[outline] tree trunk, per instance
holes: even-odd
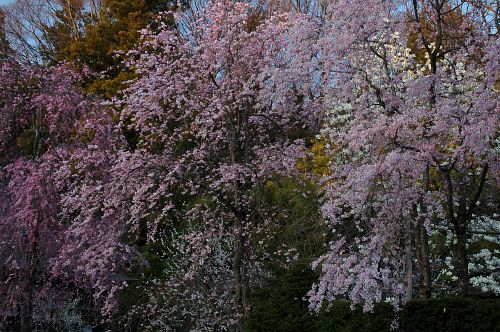
[[[459,294],[463,295],[467,294],[469,287],[468,262],[467,247],[467,243],[466,224],[463,220],[459,220],[455,226],[456,240],[457,240],[455,248],[455,268],[458,280],[457,281],[457,290]]]
[[[419,241],[419,246],[418,250],[420,251],[420,260],[419,264],[420,274],[420,279],[419,298],[430,298],[431,296],[432,285],[431,276],[430,261],[429,246],[429,242],[427,232],[423,224],[423,222],[419,222],[417,229]]]
[[[33,303],[33,296],[36,277],[37,270],[39,261],[38,253],[39,249],[39,225],[41,221],[37,220],[34,228],[32,237],[31,241],[27,240],[30,244],[27,254],[28,254],[27,261],[28,259],[28,264],[26,274],[26,285],[23,304],[21,309],[20,326],[20,332],[31,332],[32,330],[31,321],[32,323]]]
[[[23,332],[31,332],[32,330],[31,326],[32,306],[32,298],[33,292],[31,286],[27,291],[26,298],[23,305],[21,309],[20,326],[20,331]]]
[[[429,241],[427,231],[424,226],[424,219],[419,217],[417,222],[416,233],[418,255],[417,255],[419,270],[420,281],[419,294],[419,298],[431,298],[432,285],[430,263],[430,258]],[[428,193],[430,185],[429,172],[430,172],[429,163],[427,163],[423,176],[424,193]],[[423,199],[421,199],[420,204],[422,210],[426,215],[427,208]]]
[[[406,233],[405,244],[405,283],[406,287],[405,292],[405,301],[408,302],[412,300],[413,296],[413,259],[412,250],[413,250],[411,241],[412,237],[411,227],[409,219],[406,221],[405,228]]]
[[[244,295],[246,295],[246,291],[243,279],[243,223],[238,219],[236,227],[235,242],[235,249],[233,259],[234,286],[235,298],[235,304],[237,305],[239,313],[243,314],[243,317],[240,317],[238,327],[239,331],[243,331],[243,320],[245,311],[244,308]]]
[[[243,330],[244,319],[247,312],[248,302],[247,298],[248,296],[247,284],[246,279],[247,279],[244,258],[245,247],[244,230],[246,213],[235,213],[235,245],[233,257],[234,290],[235,296],[235,303],[238,309],[238,314],[240,315],[238,323],[238,331],[242,332]],[[238,137],[237,131],[235,128],[231,140],[230,157],[232,165],[236,163],[237,147],[236,137]],[[238,184],[235,179],[233,182],[233,201],[234,209],[238,210],[240,194]],[[238,118],[238,123],[241,121]]]

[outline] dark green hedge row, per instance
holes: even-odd
[[[392,308],[389,304],[378,305],[373,313],[364,315],[361,309],[351,310],[348,301],[338,301],[332,304],[328,311],[323,311],[316,315],[310,314],[307,301],[303,298],[317,277],[307,266],[299,266],[294,269],[280,273],[268,286],[255,292],[252,297],[252,309],[245,325],[245,331],[280,332],[320,332],[337,331],[341,332],[356,331],[387,331],[394,316]]]
[[[500,331],[500,298],[487,298],[483,297],[467,298],[459,298],[445,298],[425,300],[418,300],[408,303],[400,315],[401,332],[408,332],[433,331],[468,332],[493,332]]]
[[[390,331],[390,327],[395,315],[390,304],[377,304],[373,313],[365,314],[359,307],[352,312],[348,301],[337,301],[331,305],[328,311],[323,311],[317,315],[310,314],[307,307],[307,301],[302,299],[317,276],[305,267],[299,267],[292,270],[283,272],[265,288],[260,289],[253,294],[252,301],[252,309],[245,325],[245,332],[347,332]],[[447,332],[500,332],[500,298],[461,298],[453,297],[427,300],[417,300],[410,303],[399,313],[399,331],[404,332],[440,331]]]

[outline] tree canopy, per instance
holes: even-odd
[[[496,311],[500,292],[499,149],[499,2],[446,0],[214,1],[81,1],[17,0],[0,13],[0,308],[0,329],[27,331],[101,329],[123,331],[256,331],[273,329],[287,331],[412,330],[411,319],[418,319],[418,327],[433,325],[461,331],[473,326],[488,330],[493,320],[478,321],[482,315]],[[449,321],[460,315],[468,316],[462,325]]]

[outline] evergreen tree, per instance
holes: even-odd
[[[101,3],[101,7],[97,10],[91,7],[74,5],[62,8],[56,15],[56,24],[46,27],[48,44],[52,47],[48,51],[53,53],[44,57],[57,61],[68,61],[75,62],[90,69],[97,74],[99,78],[93,80],[88,83],[88,90],[99,94],[107,98],[111,98],[124,87],[123,83],[134,77],[123,65],[123,56],[140,41],[140,31],[154,21],[156,16],[159,12],[174,9],[176,2],[171,0],[134,0],[130,1],[120,0],[108,0]]]

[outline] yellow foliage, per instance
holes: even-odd
[[[297,167],[305,173],[308,173],[321,176],[326,176],[330,175],[329,165],[332,158],[331,149],[332,148],[328,146],[328,142],[325,138],[313,139],[311,146],[306,153],[307,156],[297,162]]]

